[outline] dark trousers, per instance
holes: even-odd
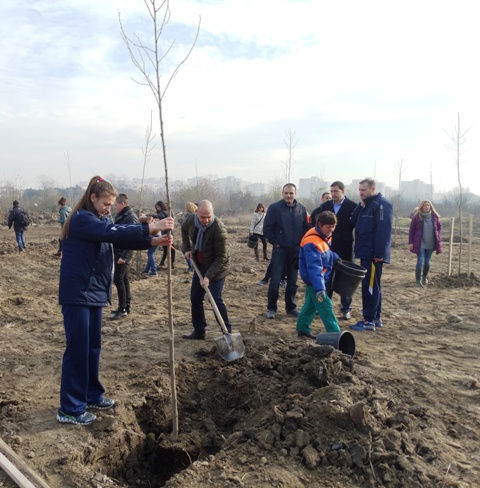
[[[332,245],[332,251],[336,252],[342,260],[350,261],[351,263],[354,259],[353,254],[353,241],[341,241],[334,244],[336,245]],[[352,312],[352,297],[350,296],[340,295],[341,307],[341,312]],[[330,293],[330,299],[332,296]]]
[[[192,278],[191,291],[191,305],[192,323],[196,333],[204,334],[207,325],[205,315],[204,304],[204,300],[206,293],[204,289],[201,285],[198,277],[195,273]],[[222,294],[225,279],[219,280],[211,280],[209,284],[209,289],[218,308],[221,316],[228,331],[231,332],[231,325],[229,321],[226,305],[223,301]],[[204,270],[200,269],[203,276],[204,274]]]
[[[362,281],[362,294],[363,314],[364,320],[372,322],[372,321],[381,319],[382,299],[381,279],[383,267],[383,262],[374,262],[370,260],[360,259],[360,265],[367,269],[367,272]]]
[[[288,313],[296,309],[296,302],[295,300],[297,288],[298,266],[298,251],[287,251],[286,249],[278,247],[273,247],[270,264],[271,264],[271,278],[268,291],[268,302],[267,306],[268,310],[277,310],[277,304],[279,296],[279,289],[280,281],[286,277],[287,283],[285,290],[285,304],[286,312]]]
[[[117,264],[116,261],[119,257],[115,257],[114,274],[114,283],[117,289],[119,306],[119,309],[126,309],[130,304],[131,300],[131,296],[129,280],[128,269],[129,266],[128,263],[124,264]]]
[[[162,246],[163,252],[160,264],[162,267],[165,263],[167,258],[167,246]],[[171,261],[172,267],[173,267],[175,260],[175,249],[171,248]]]
[[[105,391],[99,380],[99,364],[101,348],[102,307],[95,307],[68,305],[63,305],[62,310],[66,339],[66,348],[63,356],[60,395],[60,409],[66,414],[78,416],[84,413],[88,404],[99,402]]]

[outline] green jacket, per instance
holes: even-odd
[[[203,265],[205,277],[211,280],[219,280],[225,278],[229,271],[229,257],[227,241],[228,236],[227,231],[223,223],[215,216],[214,224],[205,231],[203,246]],[[191,214],[186,219],[182,225],[182,253],[190,251],[194,257],[194,251],[198,230],[195,225],[195,214]]]

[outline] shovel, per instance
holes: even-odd
[[[217,351],[222,358],[228,362],[234,361],[243,357],[245,352],[245,347],[240,333],[229,333],[224,322],[219,310],[207,285],[203,286],[209,301],[214,311],[216,318],[220,325],[223,335],[214,339],[217,347]],[[195,261],[192,256],[191,262],[200,281],[204,279]]]

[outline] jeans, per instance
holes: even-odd
[[[200,334],[204,334],[207,325],[205,316],[204,303],[204,299],[206,294],[205,290],[201,285],[198,277],[195,273],[192,278],[191,291],[191,307],[192,323],[196,333]],[[225,279],[219,280],[211,280],[209,284],[209,289],[217,306],[223,320],[228,331],[231,332],[231,325],[229,321],[226,305],[223,301],[222,294]],[[202,274],[203,276],[205,270],[200,268]]]
[[[432,255],[433,255],[434,249],[430,249],[420,248],[420,250],[417,256],[417,262],[416,267],[417,269],[421,269],[424,267],[428,269],[429,267]]]
[[[286,312],[289,313],[296,309],[296,302],[295,300],[297,288],[298,266],[298,250],[294,251],[289,251],[280,247],[275,247],[272,249],[271,262],[271,278],[268,291],[268,302],[267,306],[268,310],[277,311],[277,303],[279,296],[279,288],[280,282],[286,275],[287,283],[285,291],[285,302]]]
[[[64,413],[75,416],[81,415],[85,412],[87,404],[96,403],[101,399],[105,390],[99,380],[99,365],[101,345],[102,307],[95,307],[68,305],[63,305],[62,310],[66,339],[66,348],[63,356],[60,395],[60,408]]]
[[[146,267],[144,271],[144,273],[149,273],[147,272],[156,273],[157,269],[154,255],[158,247],[159,246],[151,246],[147,251],[147,262]]]
[[[25,248],[25,244],[24,231],[22,230],[20,231],[15,231],[15,235],[19,250],[19,251],[23,251]]]

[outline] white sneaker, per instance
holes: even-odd
[[[342,312],[342,316],[343,320],[350,320],[351,318],[351,312],[347,311],[348,312]]]

